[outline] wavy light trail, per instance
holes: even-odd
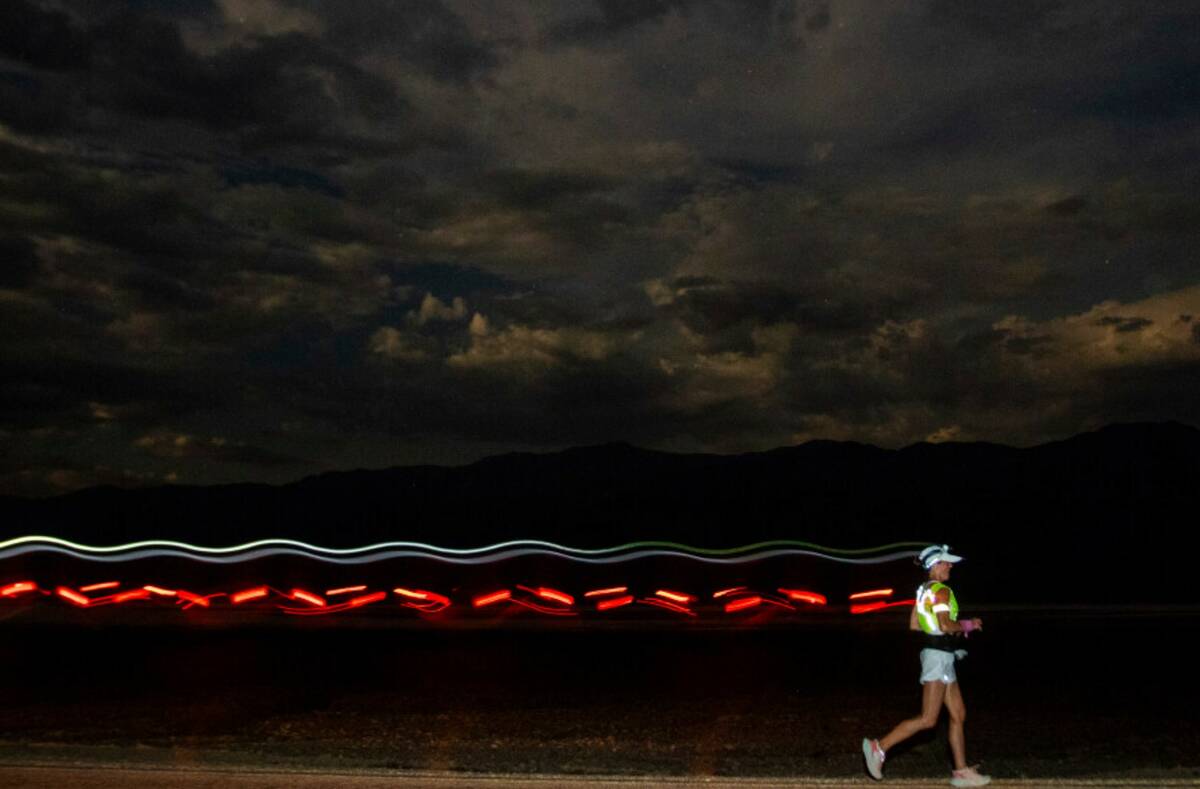
[[[107,563],[170,557],[215,564],[228,564],[278,556],[296,556],[332,564],[355,565],[399,558],[416,558],[463,565],[487,564],[530,555],[548,555],[588,564],[610,564],[651,557],[674,557],[712,564],[736,564],[783,556],[809,556],[846,564],[879,564],[913,557],[924,542],[897,543],[865,549],[834,549],[799,541],[777,540],[724,549],[703,548],[664,541],[645,541],[598,549],[582,549],[539,540],[507,541],[477,548],[458,549],[413,542],[387,542],[346,549],[327,548],[289,539],[261,540],[234,546],[214,548],[167,540],[142,541],[113,546],[90,546],[48,536],[26,536],[0,541],[0,560],[32,553],[55,553],[83,560]]]

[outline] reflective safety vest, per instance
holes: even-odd
[[[947,585],[939,582],[928,582],[919,586],[916,595],[916,607],[919,623],[923,632],[933,635],[944,635],[938,620],[938,612],[946,611],[952,621],[957,621],[959,609],[954,593]],[[944,588],[948,593],[948,603],[937,601],[937,595]]]

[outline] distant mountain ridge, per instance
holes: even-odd
[[[579,547],[597,547],[645,539],[672,540],[705,547],[727,547],[771,539],[798,539],[847,548],[911,539],[944,541],[980,560],[971,571],[991,583],[1086,583],[1082,599],[1097,599],[1142,573],[1161,599],[1185,602],[1200,600],[1190,581],[1198,545],[1196,519],[1200,509],[1200,429],[1172,422],[1117,425],[1027,449],[984,443],[918,444],[894,451],[858,443],[821,441],[743,455],[673,454],[616,443],[544,454],[512,453],[457,467],[418,466],[325,473],[282,486],[249,484],[124,490],[100,487],[49,499],[0,501],[1,535],[48,534],[99,545],[149,538],[176,539],[215,546],[273,537],[289,537],[329,546],[345,547],[385,540],[416,540],[464,548],[513,539],[544,539]]]

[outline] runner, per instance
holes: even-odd
[[[921,654],[922,711],[919,716],[902,722],[880,740],[863,739],[862,747],[867,769],[872,778],[881,780],[886,751],[918,732],[936,727],[941,707],[945,706],[949,713],[949,744],[955,761],[950,784],[956,787],[978,787],[990,783],[991,777],[980,773],[966,762],[964,733],[965,707],[955,671],[955,661],[967,655],[961,643],[972,632],[982,630],[982,621],[977,618],[958,621],[958,605],[952,590],[946,584],[953,567],[962,557],[951,554],[947,545],[934,545],[922,550],[917,561],[927,571],[928,579],[917,589],[916,602],[910,617],[910,630],[923,632],[925,641]]]

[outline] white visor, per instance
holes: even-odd
[[[939,562],[957,563],[963,559],[963,557],[955,555],[949,552],[948,544],[940,546],[931,546],[922,551],[919,558],[924,568],[928,570]]]

